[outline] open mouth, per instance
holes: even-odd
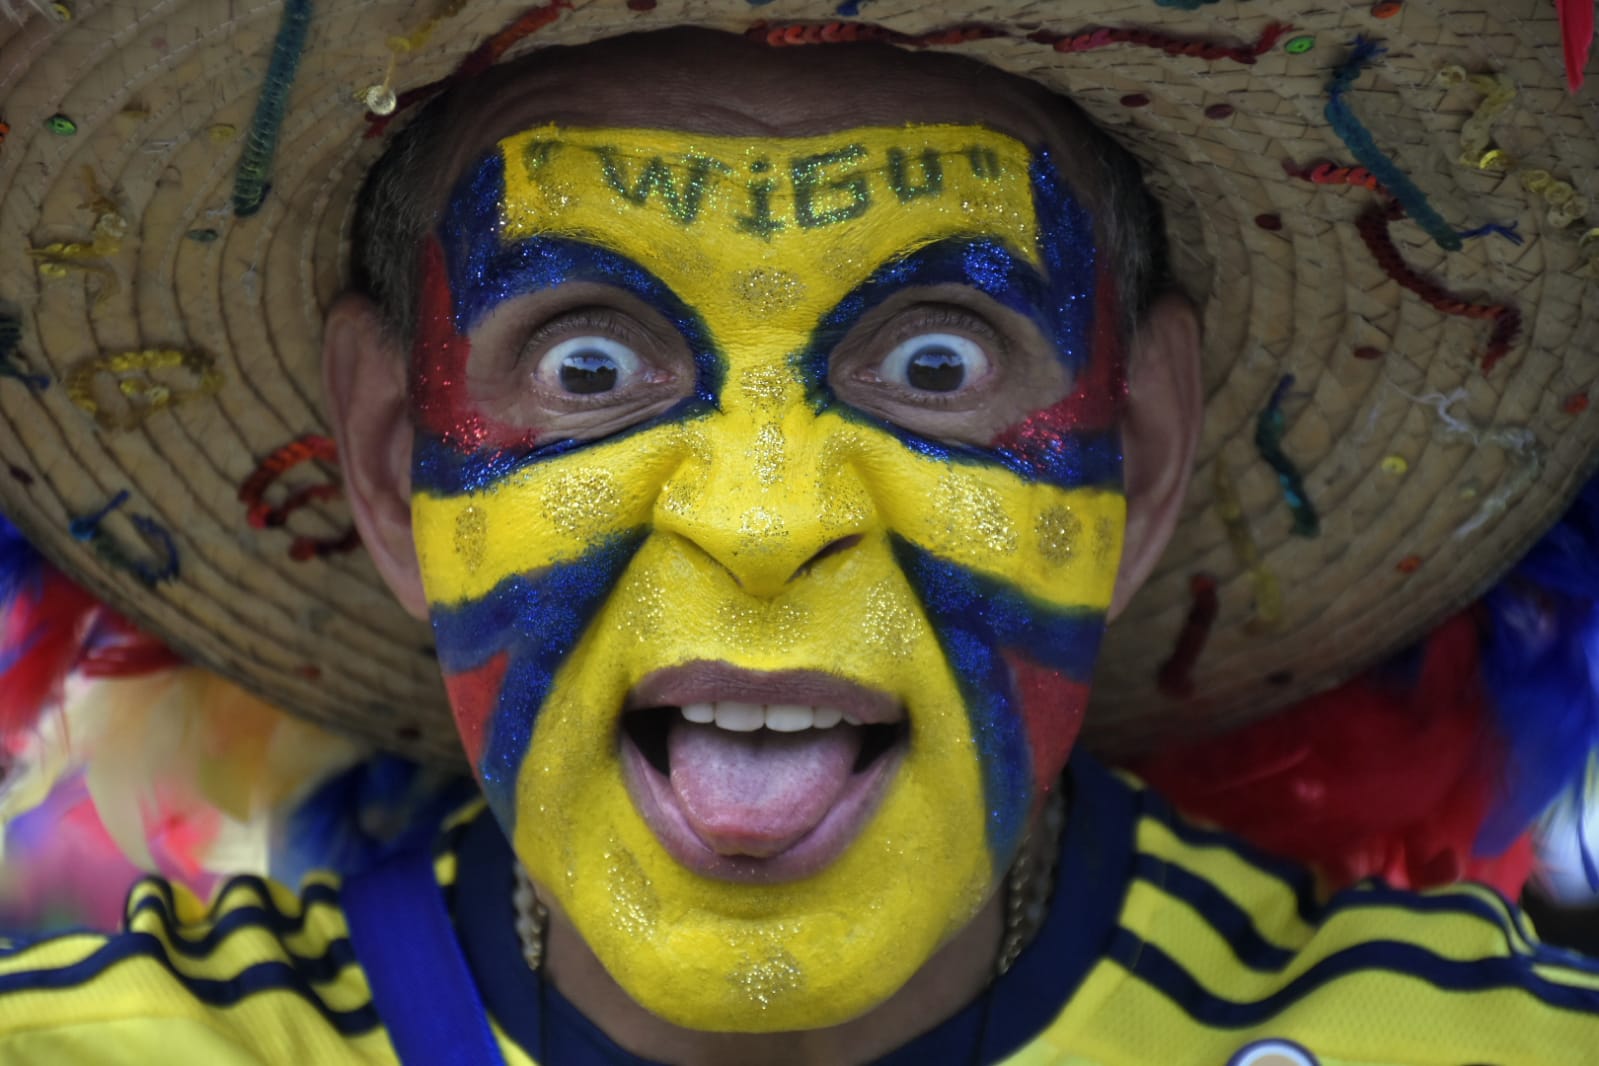
[[[697,873],[726,880],[769,883],[808,877],[833,861],[855,840],[873,811],[906,746],[909,728],[902,709],[892,697],[810,670],[755,673],[716,663],[695,663],[652,674],[631,693],[621,724],[622,769],[636,807],[673,858]]]

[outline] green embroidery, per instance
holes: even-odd
[[[653,193],[659,192],[673,218],[686,225],[695,222],[702,205],[705,186],[713,170],[724,173],[731,173],[726,165],[703,156],[686,156],[687,167],[681,191],[671,169],[659,155],[648,160],[630,188],[618,162],[616,149],[608,147],[597,147],[592,149],[600,161],[604,181],[627,201],[644,207]]]
[[[797,223],[804,228],[817,228],[858,218],[870,208],[871,201],[867,175],[859,170],[828,180],[827,168],[842,164],[857,164],[868,154],[864,146],[856,144],[833,151],[800,158],[791,163],[791,173],[794,189],[794,212]],[[845,194],[849,202],[818,210],[815,200],[819,192]]]
[[[907,154],[903,149],[892,148],[887,151],[887,182],[902,204],[917,198],[942,195],[943,189],[943,173],[939,152],[928,148],[921,153],[920,162],[923,173],[923,182],[918,185],[911,183],[907,172]]]

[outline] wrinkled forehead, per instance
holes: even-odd
[[[439,231],[449,265],[458,329],[468,332],[501,301],[526,290],[555,239],[602,249],[637,267],[727,332],[750,327],[802,335],[864,284],[965,284],[1024,300],[1014,289],[1059,290],[1067,275],[1087,278],[1093,267],[1091,223],[1048,157],[1006,134],[974,125],[870,127],[803,137],[730,137],[647,129],[573,129],[547,125],[506,136],[468,173],[449,200]]]
[[[577,46],[542,49],[490,68],[472,81],[472,92],[457,97],[446,117],[444,139],[429,168],[437,181],[428,198],[435,210],[458,179],[488,148],[518,132],[551,123],[566,128],[645,128],[730,136],[812,136],[852,127],[956,125],[984,126],[1054,153],[1057,166],[1086,202],[1096,203],[1100,173],[1094,152],[1084,151],[1087,121],[1067,100],[1033,82],[963,56],[866,43],[834,48],[772,49],[740,35],[680,28],[604,39]]]

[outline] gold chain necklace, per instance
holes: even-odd
[[[1004,975],[1036,935],[1047,916],[1058,867],[1060,838],[1065,822],[1065,783],[1059,781],[1046,801],[1036,832],[1025,837],[1005,880],[1004,929],[996,959],[994,979]],[[524,958],[531,970],[540,971],[544,956],[548,916],[520,862],[514,863],[513,898],[515,925]]]

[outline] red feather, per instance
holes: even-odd
[[[1557,0],[1562,33],[1564,57],[1570,90],[1575,94],[1582,86],[1595,30],[1595,3],[1591,0]]]
[[[1460,615],[1441,626],[1429,641],[1414,684],[1391,683],[1369,674],[1232,733],[1165,751],[1133,768],[1186,813],[1220,825],[1268,851],[1312,865],[1335,888],[1374,875],[1400,887],[1421,888],[1467,878],[1486,882],[1515,898],[1531,870],[1531,851],[1523,840],[1500,857],[1476,857],[1472,849],[1492,797],[1495,742],[1480,677],[1476,626],[1469,615]]]
[[[0,739],[30,730],[46,708],[60,701],[64,681],[77,664],[85,637],[101,604],[50,566],[44,566],[31,587],[23,589],[6,609],[0,627],[0,704]]]

